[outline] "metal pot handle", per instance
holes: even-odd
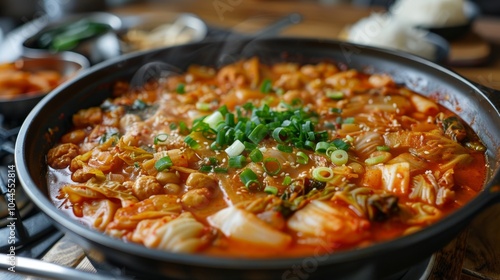
[[[478,83],[476,82],[472,82],[475,86],[479,88],[482,92],[486,94],[488,98],[495,106],[499,111],[500,109],[500,90],[494,89]]]
[[[10,256],[6,254],[0,254],[0,269],[5,270],[16,271],[12,273],[22,274],[32,276],[49,278],[50,279],[67,279],[86,280],[90,279],[99,280],[107,280],[111,279],[128,280],[125,278],[117,278],[116,276],[106,275],[101,275],[83,271],[72,268],[42,261],[14,255]]]

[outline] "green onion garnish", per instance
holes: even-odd
[[[185,88],[185,84],[181,83],[179,83],[176,88],[176,92],[179,94],[183,94],[186,93]]]
[[[330,156],[331,161],[336,165],[343,165],[347,163],[348,159],[348,155],[346,151],[340,149],[332,152]]]
[[[389,152],[375,152],[378,153],[376,156],[373,156],[365,160],[365,164],[370,165],[368,166],[374,165],[388,161],[392,156]]]
[[[330,147],[330,143],[321,141],[317,143],[315,148],[315,152],[323,154],[326,153],[327,149]]]
[[[194,149],[198,149],[199,147],[199,143],[190,136],[186,136],[184,140],[185,143],[189,145],[188,146]]]
[[[168,155],[166,155],[155,162],[155,169],[160,172],[166,169],[171,167],[173,164],[172,160],[171,159]]]
[[[326,182],[332,179],[334,175],[333,171],[331,168],[327,167],[318,167],[314,169],[312,173],[313,179],[314,179],[321,182]]]
[[[350,117],[343,119],[343,122],[341,123],[346,124],[353,124],[355,121],[354,117]]]
[[[263,159],[263,155],[261,151],[257,148],[256,148],[250,152],[249,156],[252,162],[257,163],[257,162],[261,162]]]
[[[168,134],[164,133],[160,133],[162,134],[158,134],[154,139],[154,144],[157,145],[159,144],[157,143],[161,143],[166,141],[168,137]]]
[[[269,79],[264,79],[262,82],[261,86],[260,87],[260,91],[263,93],[269,93],[271,91],[272,87],[272,81]]]
[[[132,105],[132,109],[135,110],[142,110],[146,108],[147,106],[147,104],[143,101],[139,99],[136,99]]]
[[[266,186],[264,190],[264,192],[269,193],[267,194],[277,195],[278,191],[278,188],[274,186]]]
[[[381,146],[378,146],[376,147],[377,151],[389,151],[390,149],[390,147],[385,145]]]
[[[276,148],[280,151],[283,152],[288,153],[292,153],[293,151],[293,147],[282,144],[278,144]]]
[[[297,153],[297,162],[300,164],[307,164],[309,160],[309,157],[304,152],[300,151],[298,152]]]
[[[189,134],[190,132],[189,128],[187,126],[184,121],[180,121],[182,122],[179,122],[179,133],[182,134]]]
[[[283,180],[282,184],[285,186],[287,186],[291,184],[292,183],[292,179],[291,177],[287,175]]]
[[[266,127],[264,124],[260,124],[256,126],[248,136],[248,139],[252,141],[253,143],[258,144],[267,136],[268,132]]]
[[[201,111],[209,111],[211,109],[211,105],[208,103],[202,102],[198,102],[195,104],[196,108],[197,109]]]
[[[213,170],[213,166],[208,165],[205,165],[201,166],[199,170],[202,172],[211,172]]]
[[[275,158],[274,157],[270,157],[263,160],[263,167],[266,173],[272,176],[279,174],[279,173],[281,170],[281,165],[279,161]]]
[[[274,129],[272,133],[272,137],[279,143],[283,143],[287,141],[289,138],[289,134],[287,129],[283,127],[278,127]]]
[[[332,90],[328,91],[327,90],[326,95],[327,97],[334,100],[340,100],[344,98],[344,93],[340,91],[330,91]]]
[[[247,168],[241,172],[239,176],[241,181],[245,186],[248,190],[258,191],[261,189],[261,185],[259,181],[258,180],[258,176],[251,169]]]
[[[234,168],[242,168],[246,163],[246,157],[242,155],[238,155],[238,156],[229,157],[228,164],[229,167]]]
[[[350,147],[350,144],[341,139],[337,138],[332,141],[333,145],[339,149],[347,151]]]
[[[217,127],[219,123],[224,122],[224,118],[220,111],[214,111],[212,114],[207,116],[203,121],[203,122],[207,123],[210,127],[211,128],[215,130]]]
[[[240,155],[244,150],[245,148],[244,144],[241,141],[237,140],[227,148],[226,147],[225,151],[229,157],[232,157]]]
[[[213,171],[216,173],[228,173],[228,168],[220,167],[214,167]]]

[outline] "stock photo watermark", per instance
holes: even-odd
[[[244,1],[242,0],[213,0],[212,4],[220,20],[223,21],[224,19],[224,14],[227,12],[231,12]]]
[[[6,170],[7,174],[6,175],[7,199],[7,208],[8,212],[7,223],[6,227],[9,229],[7,244],[9,245],[7,254],[9,267],[7,268],[11,272],[15,272],[16,264],[16,224],[17,220],[16,205],[16,171],[14,165],[9,165]]]

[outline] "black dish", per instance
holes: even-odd
[[[427,258],[446,244],[478,213],[491,205],[500,201],[500,154],[500,114],[497,107],[500,102],[500,95],[483,91],[462,77],[443,67],[415,56],[342,42],[308,39],[279,38],[275,39],[237,40],[199,43],[132,54],[99,64],[71,82],[57,89],[35,107],[24,123],[17,139],[15,154],[19,178],[27,194],[41,210],[54,220],[55,224],[82,246],[93,261],[123,268],[127,272],[145,279],[161,278],[190,279],[306,279],[393,279],[401,276],[405,269]],[[284,60],[308,63],[330,60],[349,67],[372,72],[383,72],[392,75],[396,82],[401,83],[418,92],[436,97],[442,105],[459,114],[481,137],[488,150],[487,154],[490,171],[483,191],[467,205],[439,222],[419,232],[391,241],[363,248],[325,255],[319,255],[301,258],[259,259],[235,259],[189,254],[179,254],[149,249],[140,245],[125,243],[88,228],[69,218],[49,200],[46,176],[47,168],[45,154],[71,125],[71,115],[80,109],[99,104],[110,95],[113,83],[116,79],[144,80],[161,74],[161,65],[170,64],[182,69],[193,63],[205,65],[217,66],[255,55],[259,56],[264,63],[271,63]],[[152,71],[143,71],[146,64],[153,66]],[[139,76],[135,73],[142,73],[147,76]]]

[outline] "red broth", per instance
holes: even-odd
[[[113,237],[163,250],[250,258],[312,255],[365,246],[410,234],[434,223],[468,202],[481,190],[486,177],[485,148],[469,127],[455,115],[432,100],[398,85],[387,75],[362,73],[355,70],[342,71],[332,64],[300,65],[292,63],[264,65],[256,57],[217,69],[193,65],[184,74],[149,83],[139,89],[130,89],[127,82],[118,82],[113,96],[100,106],[81,110],[72,117],[74,126],[48,154],[50,192],[54,203],[72,218]]]

